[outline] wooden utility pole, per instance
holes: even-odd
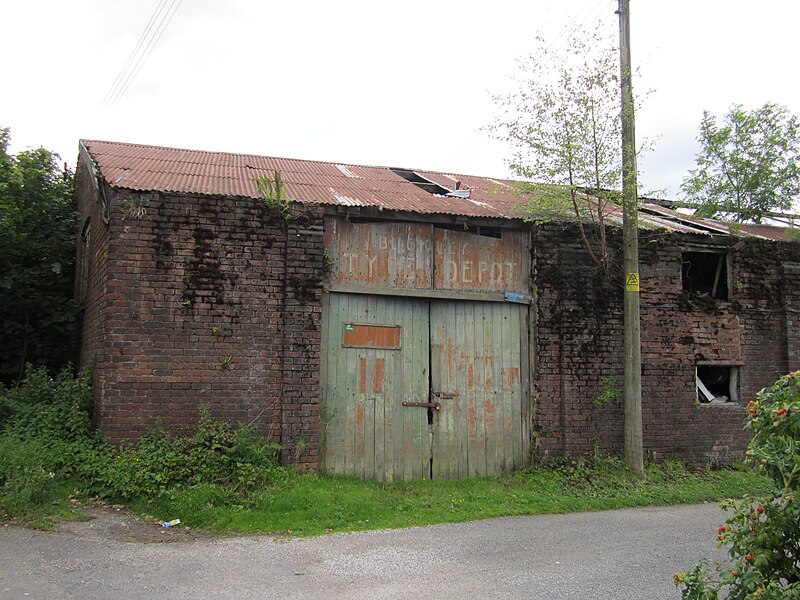
[[[624,311],[624,453],[626,466],[640,475],[644,473],[641,404],[641,360],[638,249],[638,195],[635,136],[635,118],[632,87],[632,75],[630,45],[630,0],[619,0],[620,52],[622,141],[623,205],[623,263],[625,276]]]

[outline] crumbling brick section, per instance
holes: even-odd
[[[287,233],[284,308],[284,328],[285,334],[283,359],[282,422],[282,441],[285,461],[316,468],[319,456],[320,386],[321,308],[323,251],[323,226],[320,213],[309,210],[297,210],[289,222]]]
[[[105,306],[100,305],[83,321],[83,361],[93,354],[97,357],[96,417],[103,432],[114,441],[137,437],[159,421],[172,430],[197,423],[202,406],[214,416],[235,423],[254,424],[262,435],[284,446],[284,460],[316,468],[318,449],[318,423],[322,248],[321,212],[313,207],[293,208],[290,220],[261,202],[248,198],[147,193],[108,189],[109,224],[97,238],[106,249],[93,251],[92,288],[103,289]]]
[[[800,245],[747,239],[680,236],[663,232],[643,232],[640,247],[643,441],[647,458],[677,457],[693,464],[729,461],[741,456],[750,434],[744,429],[747,402],[762,388],[798,365],[800,322],[792,307],[798,307]],[[611,233],[610,271],[605,275],[592,266],[573,226],[546,224],[534,229],[534,282],[537,292],[535,327],[537,355],[535,370],[537,408],[534,425],[539,456],[585,454],[596,450],[620,453],[623,447],[623,335],[621,251],[618,232]],[[682,249],[726,252],[730,266],[729,298],[716,300],[687,293],[682,286]],[[698,365],[730,366],[739,370],[739,399],[734,403],[698,403],[695,379]],[[599,406],[598,397],[609,401]]]

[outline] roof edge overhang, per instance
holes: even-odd
[[[462,215],[435,212],[425,213],[387,209],[373,206],[349,206],[324,204],[325,216],[343,216],[349,218],[371,219],[377,221],[396,221],[436,223],[451,225],[463,225],[488,226],[502,228],[524,229],[530,226],[523,218],[495,217]]]

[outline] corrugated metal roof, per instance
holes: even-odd
[[[447,214],[471,217],[518,218],[524,215],[515,207],[523,200],[511,185],[502,186],[486,178],[459,176],[448,178],[440,173],[416,171],[424,177],[443,181],[442,186],[453,190],[456,179],[462,181],[462,187],[470,188],[470,198],[434,196],[402,178],[387,167],[362,166],[302,160],[180,149],[102,141],[84,140],[83,144],[103,176],[113,187],[139,191],[173,192],[260,198],[254,181],[258,177],[272,177],[276,170],[280,171],[288,197],[303,203],[377,207],[382,209],[429,214]]]
[[[468,197],[431,194],[396,173],[390,168],[183,149],[82,139],[81,144],[88,152],[102,176],[112,187],[133,190],[260,198],[254,180],[259,177],[272,177],[275,171],[280,171],[289,198],[303,203],[370,207],[403,212],[511,219],[525,218],[519,206],[525,199],[515,181],[411,169],[395,169],[411,172],[447,190],[469,190]],[[731,232],[727,224],[689,216],[659,205],[647,203],[642,206],[639,219],[641,227],[704,235],[724,235]],[[738,234],[776,240],[786,240],[784,228],[761,225],[742,225]],[[609,203],[605,210],[609,223],[622,224],[621,207]]]

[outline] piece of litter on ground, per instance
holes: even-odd
[[[173,519],[173,520],[165,522],[162,523],[162,527],[165,528],[171,527],[177,525],[181,523],[180,519]]]

